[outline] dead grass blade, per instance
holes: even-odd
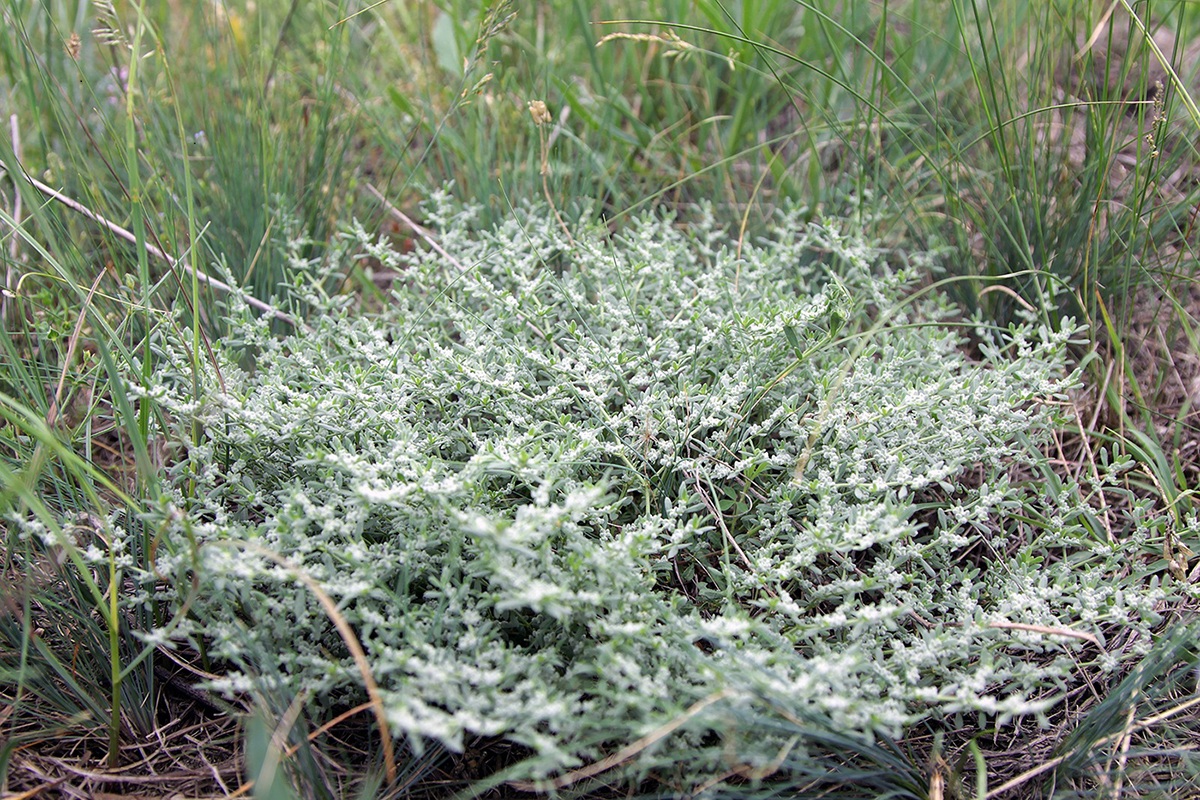
[[[362,677],[378,727],[388,782],[394,782],[397,774],[394,749],[379,687],[372,674],[370,664],[355,633],[332,599],[311,576],[300,567],[287,559],[265,548],[249,542],[243,543],[230,542],[232,546],[241,547],[263,556],[294,574],[309,590],[318,601],[348,648]]]
[[[575,770],[549,781],[508,781],[507,785],[522,791],[540,793],[550,793],[568,787],[577,782],[600,774],[628,761],[650,746],[674,732],[706,708],[728,696],[730,691],[725,689],[712,694],[693,704],[681,715],[608,757],[585,767]]]
[[[1200,697],[1196,697],[1158,714],[1127,724],[1122,730],[1099,739],[1090,747],[1094,748],[1128,739],[1135,732],[1152,727],[1184,712],[1200,704]],[[987,800],[998,797],[1057,767],[1074,755],[1073,751],[1051,759],[1020,774],[988,792],[984,798]]]

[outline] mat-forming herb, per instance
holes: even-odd
[[[317,714],[362,701],[361,677],[331,622],[296,575],[260,555],[261,547],[288,558],[332,595],[368,655],[395,733],[460,750],[473,736],[503,736],[530,749],[524,775],[548,775],[612,753],[722,690],[726,694],[630,765],[669,764],[697,780],[737,763],[768,764],[780,751],[780,737],[756,733],[750,719],[811,718],[865,738],[966,711],[997,723],[1047,711],[1085,664],[1121,656],[1043,629],[1062,627],[1146,646],[1162,589],[1137,583],[1070,483],[1054,491],[1030,479],[1071,381],[1065,349],[1072,332],[1030,324],[987,334],[970,349],[937,294],[911,299],[916,279],[836,221],[809,226],[798,213],[782,215],[771,238],[736,249],[711,220],[685,227],[646,217],[612,236],[602,229],[575,231],[570,242],[551,214],[533,211],[487,232],[441,198],[426,213],[451,261],[428,250],[400,255],[358,225],[345,232],[351,252],[369,254],[398,272],[387,313],[370,318],[335,309],[295,335],[276,340],[243,314],[220,353],[223,384],[210,375],[202,397],[164,378],[177,442],[190,442],[193,420],[203,423],[202,441],[180,450],[172,505],[199,541],[201,591],[184,634],[234,668],[219,686],[236,691],[266,680],[303,694]],[[159,571],[187,586],[192,557],[179,534],[161,552]]]

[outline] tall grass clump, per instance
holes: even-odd
[[[1048,321],[1068,315],[1082,320],[1106,358],[1093,362],[1101,419],[1122,432],[1131,427],[1152,431],[1163,447],[1194,451],[1195,368],[1196,170],[1197,19],[1185,3],[1112,4],[1100,9],[1081,4],[800,2],[787,4],[697,5],[697,13],[605,25],[604,46],[643,54],[649,79],[635,106],[667,111],[657,130],[685,129],[703,139],[663,136],[688,152],[695,165],[664,195],[686,202],[689,190],[724,201],[723,212],[753,232],[778,197],[801,196],[814,209],[840,209],[849,189],[886,240],[918,242],[945,255],[938,268],[963,279],[952,290],[961,304],[1003,324],[1024,304],[1035,304]],[[669,110],[689,87],[705,87]],[[725,188],[713,192],[706,181],[719,175]],[[1194,457],[1186,457],[1181,468],[1194,477]],[[701,65],[699,76],[686,74],[688,65]],[[693,129],[685,120],[704,119]]]
[[[1163,535],[1159,516],[1145,503],[1119,545],[1087,493],[1116,485],[1129,462],[1110,459],[1093,485],[1030,482],[1074,379],[1066,355],[1076,329],[1026,322],[1002,329],[978,323],[982,358],[968,359],[937,292],[904,299],[916,277],[834,221],[806,227],[799,212],[782,215],[772,237],[738,250],[712,223],[680,229],[647,216],[612,238],[581,228],[569,239],[552,212],[531,210],[491,231],[470,233],[477,211],[440,200],[426,210],[442,249],[401,255],[358,225],[347,230],[345,245],[403,273],[381,318],[350,315],[336,302],[305,332],[276,340],[263,319],[239,315],[196,394],[186,376],[187,353],[165,339],[162,357],[174,363],[154,390],[170,423],[159,434],[174,445],[171,487],[153,518],[182,549],[160,548],[155,568],[171,584],[196,575],[190,618],[165,639],[197,648],[229,668],[211,687],[235,694],[265,684],[286,689],[320,719],[376,697],[388,728],[417,751],[433,742],[457,752],[483,739],[506,739],[523,758],[494,778],[564,788],[600,774],[676,791],[813,764],[835,732],[872,761],[886,758],[873,737],[900,738],[915,726],[951,732],[965,715],[981,730],[1004,730],[1016,720],[1045,721],[1082,677],[1102,680],[1151,647],[1166,598],[1188,590],[1128,565],[1152,562]],[[626,757],[589,767],[626,746]]]
[[[875,4],[808,0],[797,2],[666,4],[653,18],[618,3],[511,14],[478,38],[481,11],[388,5],[374,11],[378,30],[423,30],[407,76],[412,94],[369,104],[374,119],[415,122],[392,154],[402,180],[390,182],[391,190],[454,180],[453,193],[466,202],[484,201],[486,222],[504,217],[514,201],[547,199],[571,217],[581,212],[576,198],[600,198],[605,216],[618,219],[630,209],[663,202],[683,212],[705,197],[750,234],[762,230],[783,198],[802,198],[812,213],[843,211],[852,196],[887,242],[917,241],[930,250],[954,252],[941,268],[969,278],[953,288],[959,302],[1005,323],[1021,304],[1055,298],[1046,318],[1074,316],[1102,338],[1105,310],[1128,318],[1136,312],[1120,301],[1157,282],[1177,291],[1194,266],[1195,140],[1196,20],[1182,3],[1117,5],[1104,11],[1076,4],[890,2]],[[549,118],[536,125],[525,111],[530,101],[545,101]]]
[[[147,383],[159,370],[156,341],[164,337],[187,343],[193,379],[222,313],[219,274],[269,298],[295,269],[273,238],[285,215],[315,251],[328,236],[345,159],[346,117],[334,114],[336,86],[318,75],[322,67],[337,73],[353,25],[322,37],[310,11],[259,3],[254,25],[214,3],[170,9],[170,3],[44,3],[4,0],[0,55],[5,135],[0,138],[0,171],[3,295],[0,300],[0,496],[3,590],[0,600],[0,691],[5,701],[0,777],[5,786],[14,754],[103,744],[106,767],[115,768],[152,735],[161,745],[169,702],[163,688],[167,671],[149,632],[172,630],[171,612],[159,607],[152,561],[162,531],[144,523],[144,511],[158,499],[162,455],[149,433],[163,426]],[[276,33],[274,59],[260,62],[258,40]],[[324,58],[294,58],[310,46]],[[301,116],[295,98],[312,91]],[[319,193],[302,191],[311,182],[325,187]],[[243,204],[222,214],[224,202]]]
[[[217,262],[255,297],[266,300],[290,280],[288,255],[280,249],[282,220],[290,217],[304,234],[304,258],[315,256],[330,236],[347,203],[346,187],[364,149],[356,144],[354,72],[347,68],[361,28],[351,23],[336,25],[347,9],[270,1],[239,10],[222,3],[39,3],[5,0],[1,87],[13,101],[5,168],[40,241],[56,246],[78,283],[86,285],[112,260],[116,282],[151,293],[156,309],[195,301],[207,325],[220,318],[221,294],[209,280],[185,289],[192,278],[181,268],[169,276],[174,260],[195,265],[204,274]],[[77,209],[45,203],[52,189],[138,237],[133,247]],[[170,261],[147,253],[146,243],[172,257]],[[40,192],[22,178],[27,174],[44,184]]]

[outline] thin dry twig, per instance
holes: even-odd
[[[136,245],[138,241],[136,235],[53,188],[26,173],[24,177],[37,190],[107,229],[119,237]],[[186,261],[177,260],[150,242],[144,242],[143,245],[148,253],[164,261],[172,268],[181,266],[200,281],[217,290],[232,294],[237,292],[233,287],[196,269],[192,264]],[[243,294],[245,301],[251,306],[297,328],[308,326],[282,311],[249,295]]]
[[[56,788],[66,781],[65,775],[53,781],[45,782],[23,792],[12,795],[5,795],[4,800],[31,800],[52,789]]]
[[[429,245],[432,249],[453,266],[460,276],[466,274],[468,268],[442,247],[427,229],[419,224],[395,206],[373,185],[369,183],[365,186],[371,194],[379,201],[388,212],[405,225]],[[535,324],[518,309],[514,312],[534,334],[559,350],[565,352],[563,346]]]
[[[980,298],[992,292],[1000,292],[1009,296],[1019,304],[1026,310],[1032,312],[1036,310],[1033,306],[1018,293],[1010,287],[1000,284],[994,284],[986,287],[979,292]]]
[[[390,213],[406,225],[429,245],[435,251],[461,272],[465,271],[465,267],[439,244],[426,229],[417,223],[392,204],[373,184],[367,183],[366,188]]]
[[[1088,641],[1103,651],[1103,646],[1097,637],[1093,634],[1064,627],[1054,627],[1003,621],[988,622],[988,627],[999,629],[1016,630],[1068,637]]]
[[[748,571],[752,574],[757,575],[753,564],[727,527],[723,516],[712,498],[701,484],[698,476],[693,472],[689,472],[688,475],[696,486],[698,492],[707,509],[717,522],[725,538],[738,555]],[[774,592],[764,586],[764,590],[773,597],[776,596]]]
[[[0,321],[6,320],[9,306],[10,294],[14,286],[15,268],[19,255],[19,237],[14,235],[10,241],[9,250],[9,263],[6,270],[4,286],[0,288]],[[17,115],[13,113],[10,117],[10,128],[13,152],[18,162],[21,157],[21,151],[20,130]],[[14,190],[14,201],[12,218],[15,226],[20,226],[22,222],[23,210],[21,193]]]
[[[140,775],[132,774],[125,768],[114,771],[105,771],[101,772],[81,768],[61,759],[53,758],[48,761],[61,769],[72,774],[96,783],[105,784],[160,785],[194,780],[199,776],[205,774],[203,770],[185,770],[147,775]]]

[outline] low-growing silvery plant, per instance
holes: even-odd
[[[162,433],[178,445],[157,568],[192,604],[187,623],[171,633],[231,667],[216,687],[233,692],[274,680],[324,715],[364,699],[363,680],[343,640],[298,571],[324,588],[363,645],[392,729],[418,749],[432,741],[459,751],[475,737],[502,737],[529,750],[515,777],[545,778],[596,760],[649,735],[655,741],[621,763],[635,775],[667,765],[693,783],[772,763],[789,743],[746,727],[752,716],[818,720],[864,740],[969,713],[988,726],[1046,713],[1086,664],[1114,670],[1126,653],[1147,646],[1162,588],[1139,584],[1073,485],[1032,481],[1070,385],[1067,348],[1072,332],[1030,322],[966,341],[938,293],[917,290],[916,275],[837,220],[808,225],[800,212],[782,214],[771,237],[737,248],[711,218],[686,226],[647,216],[610,235],[602,227],[565,233],[552,214],[533,208],[493,230],[477,231],[472,210],[435,198],[426,214],[443,249],[401,254],[357,224],[345,232],[345,252],[376,260],[398,274],[386,313],[369,316],[331,307],[305,330],[279,339],[239,308],[196,397],[183,348],[164,347],[179,369],[153,392],[177,427]],[[1113,654],[1102,648],[1118,632],[1129,647]]]

